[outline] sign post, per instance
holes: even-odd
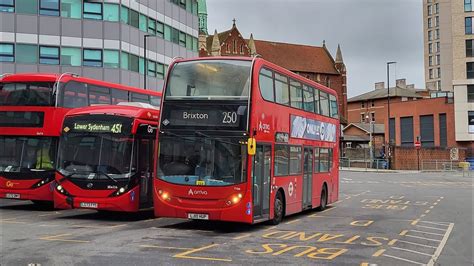
[[[420,171],[420,157],[419,152],[421,148],[421,144],[420,141],[417,140],[414,144],[415,147],[417,151],[417,155],[418,167],[418,171]]]

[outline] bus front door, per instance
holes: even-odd
[[[303,186],[303,209],[307,209],[312,207],[312,184],[313,162],[313,149],[311,148],[306,148],[305,146],[304,151],[304,165]]]
[[[256,154],[254,155],[253,168],[253,212],[253,217],[254,221],[261,219],[268,219],[269,215],[270,201],[270,184],[271,176],[270,178],[271,162],[271,145],[263,145],[259,144],[256,148]]]
[[[138,151],[137,153],[139,177],[140,191],[140,208],[147,208],[152,207],[152,193],[153,161],[153,155],[155,140],[151,138],[139,138],[138,141]]]

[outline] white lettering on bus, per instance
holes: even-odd
[[[196,119],[200,120],[209,119],[209,118],[208,114],[198,113],[191,113],[183,112],[183,119]]]

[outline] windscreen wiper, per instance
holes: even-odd
[[[109,175],[103,171],[98,171],[97,174],[102,175],[103,175],[109,179],[116,183],[118,183],[118,181],[114,178]]]

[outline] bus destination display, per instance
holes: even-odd
[[[246,107],[244,106],[217,106],[213,107],[209,107],[185,109],[181,108],[170,108],[162,122],[163,126],[168,127],[173,127],[177,126],[179,127],[188,126],[211,127],[220,127],[239,128],[241,125],[241,121],[245,121]]]

